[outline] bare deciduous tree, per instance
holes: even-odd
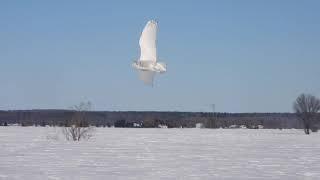
[[[90,125],[86,114],[91,108],[91,103],[89,102],[83,102],[73,107],[74,113],[70,121],[67,121],[67,125],[62,130],[63,133],[67,140],[79,141],[83,139],[89,139],[92,135],[94,128]]]
[[[300,97],[299,95],[293,105],[293,108],[295,112],[302,121],[304,126],[304,130],[306,134],[309,134],[309,131],[312,125],[312,121],[313,121],[317,114],[320,110],[320,99],[312,95],[308,94],[301,94]]]

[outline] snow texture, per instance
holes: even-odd
[[[65,141],[59,133],[61,129],[45,127],[0,127],[0,179],[31,179],[35,180],[54,179],[76,180],[83,179],[167,179],[277,179],[318,179],[320,175],[320,133],[313,133],[309,136],[304,134],[302,130],[270,130],[260,129],[256,130],[244,129],[134,129],[108,128],[97,128],[93,137],[87,141],[75,142]]]

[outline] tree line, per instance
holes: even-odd
[[[79,127],[90,127],[88,126],[104,127],[149,128],[153,128],[161,126],[165,126],[169,128],[192,128],[200,123],[206,128],[225,128],[241,126],[248,128],[256,128],[261,127],[271,129],[278,129],[289,128],[304,129],[307,135],[312,131],[317,131],[320,127],[320,99],[310,94],[302,94],[293,102],[293,107],[294,113],[234,113],[218,112],[214,113],[206,112],[167,112],[147,111],[143,112],[133,111],[92,111],[90,102],[81,104],[70,110],[22,110],[0,111],[0,125],[5,126],[14,124],[24,126],[51,126],[70,127],[73,125]],[[84,120],[79,121],[80,118]],[[76,116],[77,122],[75,120]]]
[[[245,125],[249,128],[261,125],[265,128],[302,128],[304,127],[302,123],[294,113],[219,113],[197,112],[135,112],[131,111],[127,112],[92,111],[91,111],[87,111],[86,113],[88,124],[99,127],[109,127],[113,126],[118,127],[143,127],[147,128],[152,127],[157,127],[160,125],[165,125],[169,128],[190,128],[195,127],[197,123],[201,123],[210,128],[226,128],[232,125]],[[7,124],[18,124],[22,126],[59,126],[63,127],[68,125],[70,120],[77,111],[72,110],[17,110],[13,111],[0,111],[0,125]],[[213,122],[211,124],[207,122]]]

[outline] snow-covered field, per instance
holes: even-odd
[[[259,179],[320,179],[320,133],[313,133],[309,136],[305,135],[302,130],[264,130],[234,129],[129,129],[107,128],[97,128],[93,137],[89,141],[69,142],[57,135],[59,129],[44,127],[0,127],[0,179],[21,179],[25,180],[64,179],[68,180],[91,179],[138,179]]]

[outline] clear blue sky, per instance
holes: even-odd
[[[92,101],[95,110],[132,110],[211,111],[211,104],[216,104],[216,111],[235,112],[292,112],[292,102],[301,93],[312,93],[320,97],[320,1],[315,0],[301,1],[286,0],[278,1],[166,1],[39,1],[23,1],[1,0],[0,5],[0,109],[67,108],[82,101]],[[168,73],[157,76],[155,88],[146,86],[138,80],[136,72],[131,68],[131,63],[139,57],[138,39],[145,23],[152,18],[159,21],[158,54],[168,65]]]

